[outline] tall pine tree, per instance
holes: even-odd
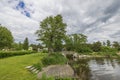
[[[28,50],[29,46],[29,42],[27,37],[26,37],[23,44],[23,48],[24,50]]]

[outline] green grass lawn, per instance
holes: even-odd
[[[0,80],[36,80],[37,79],[36,75],[28,71],[25,67],[36,63],[39,61],[40,61],[40,59],[44,56],[40,53],[36,53],[36,54],[25,55],[21,56],[10,57],[8,58],[0,59]]]

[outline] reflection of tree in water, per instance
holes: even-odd
[[[105,58],[94,58],[97,64],[100,65],[104,65],[105,64],[104,59]]]
[[[90,71],[88,63],[88,59],[81,59],[75,62],[72,62],[70,63],[73,68],[75,72],[75,77],[77,74],[77,77],[81,80],[89,80],[90,78]]]
[[[110,58],[107,60],[109,60],[112,67],[115,68],[116,67],[115,64],[114,59]]]
[[[117,62],[117,59],[109,58],[90,58],[86,59],[81,59],[77,61],[71,61],[70,64],[73,68],[75,72],[75,74],[79,79],[78,80],[94,80],[92,79],[91,79],[92,75],[90,68],[88,63],[92,60],[93,61],[95,61],[95,65],[102,66],[100,67],[113,66],[111,67],[116,68],[116,65],[120,65],[120,61],[118,60]],[[99,73],[99,68],[98,71]],[[97,79],[93,79],[95,80]]]
[[[116,61],[119,67],[120,65],[120,58],[119,56],[116,60]]]
[[[114,59],[112,58],[95,58],[97,64],[99,65],[103,65],[107,64],[108,66],[112,66],[114,69],[115,67]]]

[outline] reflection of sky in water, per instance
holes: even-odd
[[[98,61],[94,60],[90,60],[88,63],[92,74],[92,79],[90,80],[120,80],[120,67],[116,60],[115,59],[113,60],[103,59],[105,60],[96,60]]]

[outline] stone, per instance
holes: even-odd
[[[39,79],[42,78],[43,73],[44,75],[45,73],[47,77],[52,77],[50,76],[55,77],[60,77],[58,78],[68,77],[74,77],[74,70],[69,66],[71,65],[52,65],[50,66],[49,66],[43,69],[43,71],[39,72],[37,76],[38,76]]]
[[[29,69],[33,66],[28,66],[25,68]]]
[[[32,67],[30,69],[31,71],[36,68]]]
[[[36,72],[37,69],[33,69],[32,72]]]

